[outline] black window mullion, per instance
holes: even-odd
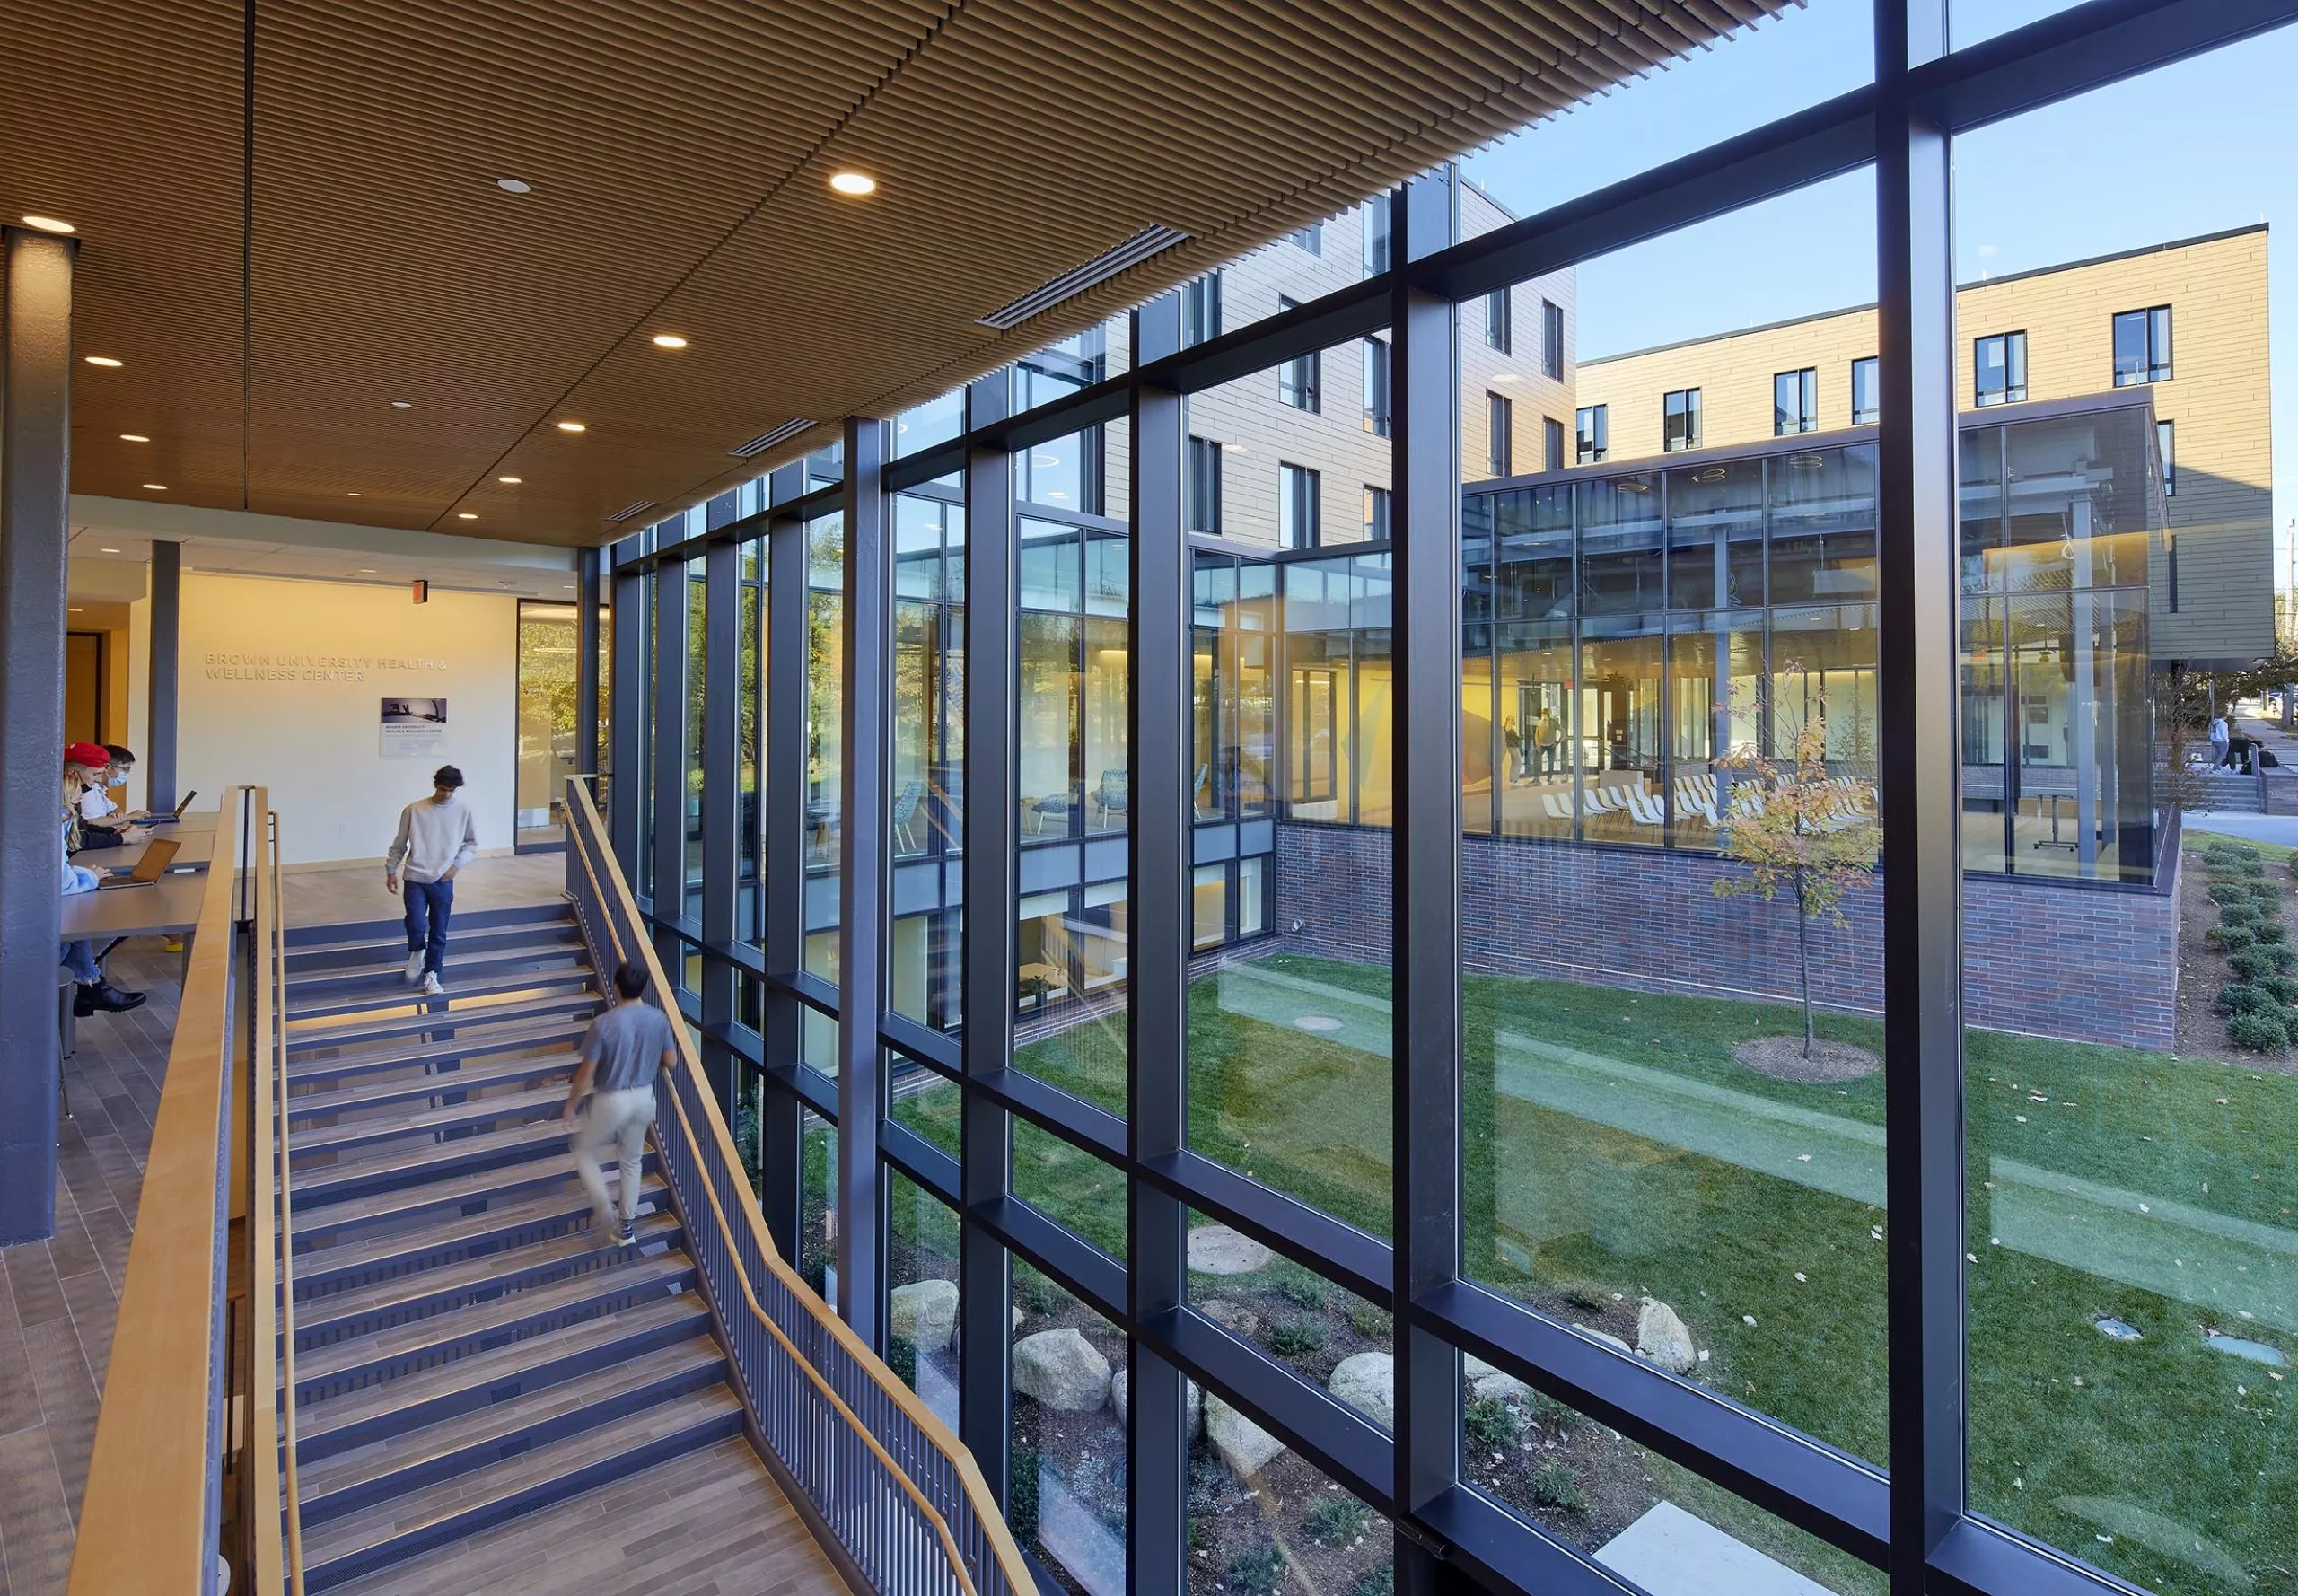
[[[618,564],[612,577],[613,618],[610,644],[610,725],[612,776],[609,785],[609,829],[612,846],[627,880],[635,887],[640,877],[641,815],[643,786],[651,777],[641,759],[642,727],[650,722],[652,706],[645,702],[646,665],[643,650],[645,635],[644,576],[636,566]]]
[[[739,881],[736,834],[741,805],[738,769],[741,617],[740,546],[732,541],[712,544],[706,556],[702,821],[703,862],[700,921],[704,945],[729,943],[733,938]],[[736,1068],[732,1052],[708,1039],[708,1027],[731,1023],[734,1017],[735,969],[728,961],[706,956],[702,963],[701,1011],[706,1035],[702,1056],[723,1114],[731,1126],[734,1119]]]
[[[761,1028],[767,1084],[761,1108],[761,1206],[770,1232],[787,1258],[797,1259],[802,1205],[802,1104],[776,1083],[799,1070],[805,1009],[790,985],[803,969],[808,688],[808,556],[804,522],[779,513],[778,508],[806,492],[805,468],[800,461],[774,471],[768,480],[769,497],[778,511],[767,520],[764,702],[760,734],[764,817],[759,873],[761,962],[771,978],[763,983]]]
[[[684,855],[689,584],[683,562],[664,562],[655,568],[653,631],[653,915],[657,924],[653,942],[673,987],[679,984],[682,965],[677,941],[659,927],[682,919],[685,912],[685,871]],[[666,1005],[673,1000],[671,992],[660,995]]]

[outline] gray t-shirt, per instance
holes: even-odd
[[[621,1001],[592,1021],[579,1056],[595,1065],[592,1092],[605,1092],[653,1087],[663,1053],[675,1046],[670,1024],[662,1010],[642,1000]]]

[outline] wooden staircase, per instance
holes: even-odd
[[[291,933],[287,966],[296,1451],[308,1589],[323,1591],[456,1543],[599,1486],[743,1434],[743,1412],[650,1145],[634,1246],[617,1246],[597,1229],[572,1170],[560,1115],[582,1031],[602,1001],[577,925],[566,904],[458,916],[445,996],[425,999],[404,984],[404,938],[391,924]]]

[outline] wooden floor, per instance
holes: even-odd
[[[115,984],[147,993],[146,1006],[127,1014],[82,1019],[77,1024],[77,1054],[64,1065],[72,1114],[61,1129],[57,1190],[57,1232],[49,1241],[0,1250],[0,1592],[8,1596],[43,1596],[64,1591],[136,1209],[175,1015],[180,960],[153,939],[114,953],[107,970]]]
[[[283,913],[288,927],[363,923],[400,917],[403,901],[385,890],[380,853],[372,865],[338,870],[287,872],[282,875]],[[563,896],[566,864],[563,852],[478,859],[456,875],[455,909],[471,911],[556,902]]]

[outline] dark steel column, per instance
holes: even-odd
[[[0,1245],[52,1234],[58,1100],[59,829],[67,557],[73,241],[42,233],[0,228],[5,275],[0,310]]]
[[[1141,383],[1132,397],[1128,778],[1134,795],[1128,830],[1128,1137],[1134,1163],[1180,1153],[1185,1143],[1184,1077],[1188,1032],[1188,963],[1192,937],[1193,817],[1191,765],[1193,569],[1183,522],[1185,401],[1178,390]],[[1132,1590],[1141,1596],[1177,1596],[1183,1587],[1186,1453],[1184,1383],[1180,1369],[1136,1341],[1129,1347],[1127,1539]],[[1183,1306],[1185,1208],[1180,1200],[1136,1179],[1128,1183],[1127,1289],[1136,1322]],[[1144,305],[1133,317],[1133,369],[1181,347],[1181,295],[1172,292]]]
[[[1395,687],[1393,862],[1393,1210],[1396,1362],[1395,1492],[1400,1512],[1416,1513],[1450,1487],[1457,1478],[1460,1361],[1457,1351],[1415,1324],[1408,1304],[1456,1278],[1459,1262],[1460,945],[1461,804],[1459,705],[1461,567],[1457,313],[1450,300],[1413,287],[1410,264],[1448,247],[1455,232],[1456,174],[1449,168],[1396,191],[1391,232],[1399,264],[1392,284],[1392,612]],[[1435,1591],[1443,1570],[1425,1548],[1400,1535],[1396,1563],[1400,1591]]]
[[[601,659],[603,549],[593,548],[582,550],[580,559],[577,630],[576,770],[593,773],[601,767]]]
[[[153,811],[172,811],[178,801],[178,678],[180,618],[180,543],[156,539],[151,545],[146,746],[137,750],[146,785],[143,803]]]
[[[1946,0],[1882,0],[1877,14],[1879,300],[1881,403],[1879,472],[1880,774],[1882,796],[1887,1144],[1890,1465],[1891,1479],[1890,1582],[1894,1596],[1922,1592],[1928,1555],[1961,1515],[1964,1486],[1964,1260],[1957,533],[1951,138],[1911,105],[1905,72],[1946,52]]]
[[[995,1074],[1011,1061],[1014,1027],[1017,810],[1017,642],[1016,532],[1009,451],[993,445],[970,450],[967,466],[968,531],[965,576],[965,738],[963,749],[963,1068],[973,1078]],[[1011,1116],[987,1095],[966,1090],[960,1134],[961,1189],[960,1430],[999,1502],[1007,1497],[1011,1272],[1005,1250],[969,1217],[975,1205],[996,1205],[1009,1193]],[[978,427],[1007,414],[1010,375],[1002,371],[969,388],[969,425]]]
[[[644,646],[646,626],[644,578],[636,569],[618,563],[612,575],[613,596],[609,724],[609,833],[621,870],[635,891],[640,877],[641,798],[649,774],[641,768],[642,731],[653,710],[645,697],[646,666]],[[635,540],[627,540],[613,550],[618,562],[635,552]]]
[[[736,834],[741,803],[737,765],[740,683],[741,547],[732,540],[711,544],[706,553],[703,741],[701,934],[705,947],[700,998],[704,1026],[703,1059],[728,1125],[734,1121],[739,1063],[732,1048],[714,1038],[713,1028],[729,1025],[734,1018],[734,967],[707,950],[732,943],[739,887],[739,866]]]
[[[686,747],[688,672],[689,583],[684,561],[664,561],[655,567],[652,767],[645,775],[653,783],[653,808],[652,912],[657,923],[685,919]],[[681,945],[669,932],[655,930],[656,951],[673,987],[681,979]],[[676,1009],[673,994],[662,994],[665,1007]]]
[[[836,1190],[838,1312],[873,1347],[879,1344],[881,1208],[878,1136],[881,1074],[879,1031],[890,906],[885,855],[892,600],[886,507],[880,479],[886,423],[850,417],[845,424],[844,600],[845,679],[841,711],[841,826],[839,1113]]]
[[[765,680],[760,754],[764,781],[760,881],[762,956],[770,977],[788,978],[803,969],[806,891],[805,846],[808,688],[808,561],[803,524],[788,519],[768,520]],[[763,995],[761,1025],[769,1083],[761,1113],[762,1211],[778,1247],[794,1264],[798,1258],[803,1179],[801,1106],[796,1096],[770,1083],[773,1070],[797,1068],[802,1048],[804,1007],[785,987],[769,978]],[[770,503],[784,504],[805,491],[804,466],[801,463],[776,469],[769,479]]]

